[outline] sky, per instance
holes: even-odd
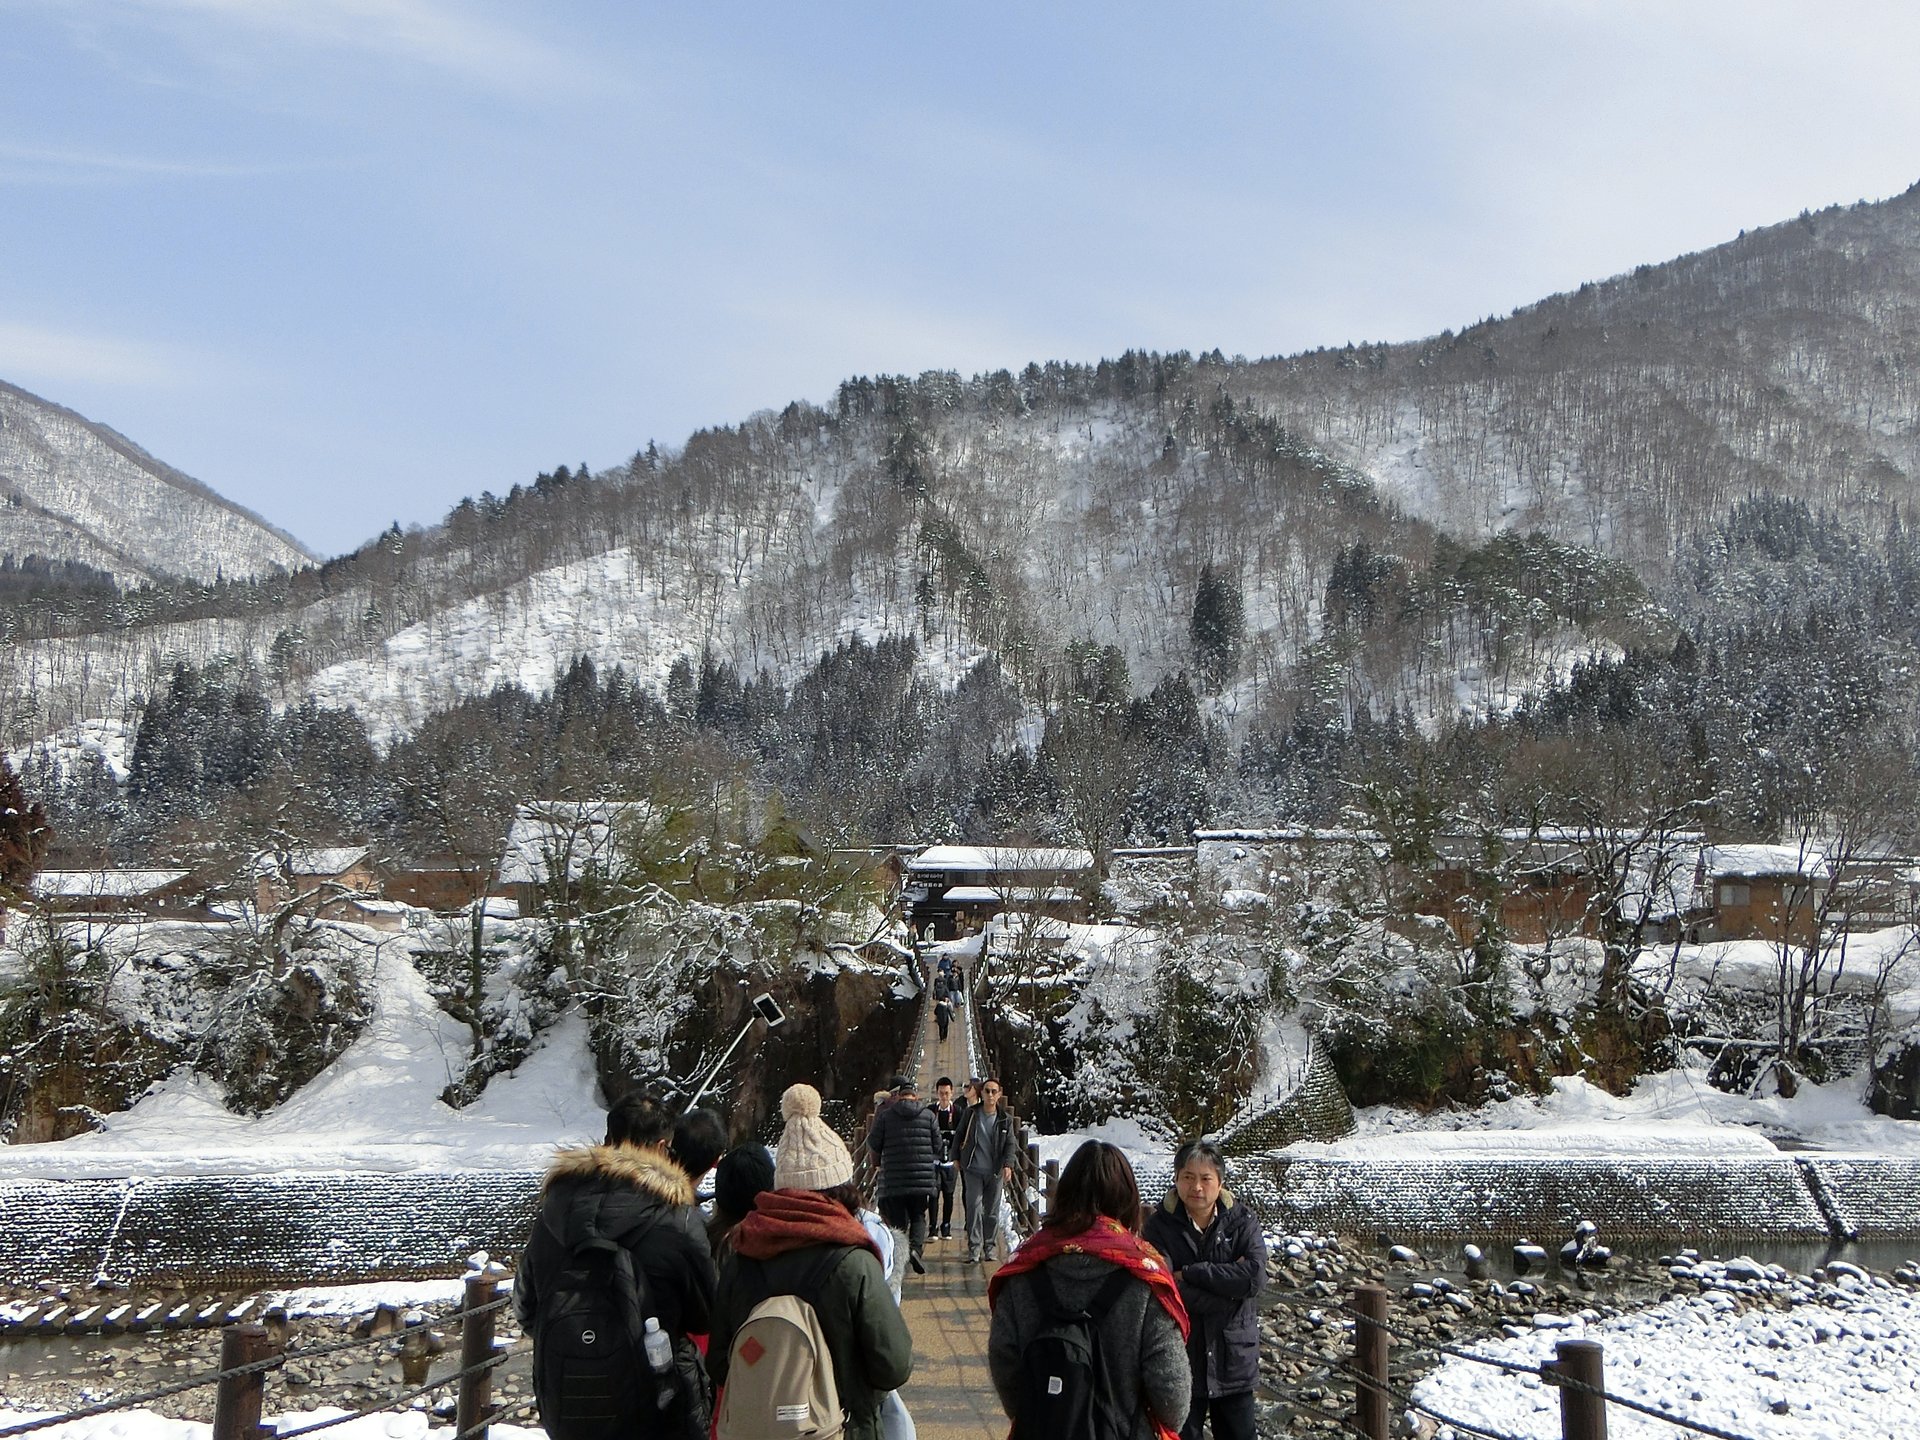
[[[504,491],[560,464],[603,467],[798,398],[825,404],[848,375],[1098,360],[1132,347],[1267,355],[1356,341],[1413,339],[1835,202],[1885,198],[1920,180],[1920,5],[1580,1],[1200,5],[653,4],[630,0],[0,0],[0,378],[101,421],[330,556],[388,526],[436,523],[462,496]]]

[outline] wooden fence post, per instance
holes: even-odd
[[[1058,1159],[1048,1159],[1043,1166],[1045,1178],[1043,1192],[1045,1203],[1042,1215],[1043,1219],[1050,1215],[1053,1198],[1057,1191],[1061,1167]]]
[[[1360,1285],[1351,1290],[1351,1306],[1357,1313],[1354,1340],[1354,1368],[1360,1378],[1356,1381],[1355,1426],[1369,1440],[1388,1440],[1388,1396],[1387,1392],[1389,1335],[1383,1327],[1388,1315],[1389,1295],[1385,1288],[1377,1285]]]
[[[1542,1378],[1560,1387],[1563,1440],[1606,1440],[1607,1428],[1604,1388],[1604,1353],[1601,1343],[1585,1340],[1567,1340],[1556,1343],[1556,1359],[1542,1365]],[[1577,1386],[1566,1385],[1566,1381],[1577,1382]]]
[[[464,1295],[460,1363],[461,1376],[457,1392],[454,1433],[458,1437],[475,1430],[468,1440],[487,1440],[486,1422],[491,1419],[494,1408],[491,1402],[493,1367],[479,1368],[496,1354],[495,1340],[497,1309],[480,1314],[471,1313],[493,1303],[498,1297],[502,1271],[491,1264],[466,1280]]]
[[[217,1384],[212,1432],[213,1440],[257,1440],[270,1432],[261,1425],[266,1370],[260,1369],[246,1374],[223,1378]],[[226,1371],[267,1359],[277,1352],[265,1327],[257,1323],[243,1323],[226,1327],[223,1331],[220,1368]]]

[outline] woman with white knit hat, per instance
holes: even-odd
[[[862,1202],[848,1148],[820,1116],[821,1098],[814,1086],[796,1083],[782,1094],[781,1108],[785,1126],[775,1150],[775,1188],[758,1195],[753,1210],[733,1232],[733,1250],[722,1262],[707,1362],[715,1384],[726,1385],[735,1333],[755,1306],[771,1295],[797,1295],[812,1305],[824,1334],[845,1419],[845,1440],[882,1440],[881,1410],[887,1394],[903,1384],[911,1372],[912,1338],[890,1292],[878,1251],[856,1215]]]

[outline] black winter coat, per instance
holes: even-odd
[[[628,1243],[637,1275],[644,1278],[650,1310],[675,1342],[675,1358],[690,1393],[706,1394],[706,1381],[696,1349],[684,1337],[708,1331],[715,1294],[715,1271],[688,1177],[671,1160],[630,1146],[596,1146],[559,1153],[544,1180],[539,1212],[514,1276],[513,1307],[524,1332],[537,1340],[540,1304],[577,1243],[591,1232],[614,1238],[646,1226]]]
[[[1174,1274],[1192,1322],[1187,1351],[1194,1371],[1195,1391],[1214,1399],[1254,1390],[1258,1375],[1258,1296],[1264,1287],[1267,1265],[1266,1244],[1256,1216],[1224,1189],[1216,1203],[1214,1219],[1203,1233],[1194,1229],[1176,1192],[1171,1192],[1145,1222],[1143,1236],[1164,1254]]]
[[[944,1149],[933,1110],[918,1099],[898,1099],[884,1105],[877,1114],[869,1131],[868,1146],[881,1163],[877,1194],[882,1199],[905,1196],[932,1195],[938,1190],[936,1170]]]

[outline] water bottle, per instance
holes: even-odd
[[[663,1332],[657,1317],[645,1318],[643,1333],[643,1347],[647,1363],[656,1376],[656,1406],[664,1410],[673,1402],[675,1390],[672,1382],[673,1362],[671,1339]]]

